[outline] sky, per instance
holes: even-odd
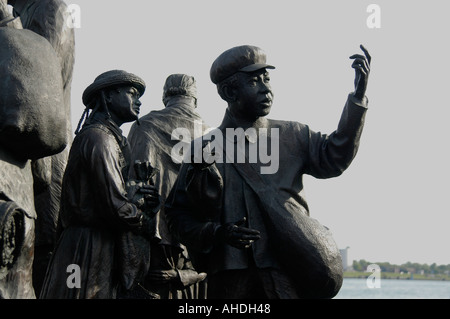
[[[100,73],[113,69],[122,69],[140,76],[146,81],[147,89],[142,99],[141,115],[163,107],[161,99],[165,79],[171,73],[185,73],[196,77],[198,93],[198,111],[210,126],[220,125],[226,106],[208,77],[211,64],[220,53],[234,46],[245,44],[256,45],[266,51],[268,63],[277,68],[269,71],[275,98],[269,118],[301,122],[322,133],[330,133],[335,130],[348,94],[353,91],[354,72],[349,56],[361,52],[358,45],[363,44],[373,57],[367,93],[369,107],[358,153],[351,166],[339,177],[321,181],[305,175],[304,183],[311,216],[330,228],[339,248],[349,247],[349,261],[363,259],[371,262],[449,264],[450,222],[449,206],[450,154],[448,150],[448,79],[450,48],[447,39],[449,3],[445,1],[329,0],[302,1],[232,0],[146,0],[66,0],[73,10],[76,47],[74,75],[72,85],[72,124],[74,131],[84,109],[81,99],[83,91]],[[379,11],[367,11],[371,4],[376,4]],[[130,124],[123,124],[124,135],[128,134]]]

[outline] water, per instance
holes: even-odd
[[[341,289],[335,299],[450,299],[450,281],[415,280],[380,279],[380,288],[369,288],[366,279],[349,278],[345,278]]]

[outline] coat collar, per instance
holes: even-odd
[[[235,143],[242,140],[245,137],[248,142],[252,143],[256,143],[261,135],[266,133],[269,126],[269,122],[267,118],[263,117],[258,118],[258,120],[245,126],[241,126],[236,123],[238,123],[237,119],[236,119],[227,108],[224,118],[219,128],[219,129],[228,141],[232,141]],[[234,129],[235,136],[228,136],[227,129]],[[236,130],[240,128],[244,130]],[[261,129],[267,129],[265,130],[259,130]]]
[[[257,130],[261,128],[266,128],[269,126],[268,119],[265,117],[260,117],[255,121],[251,123],[249,121],[248,123],[244,125],[238,124],[239,120],[234,117],[229,110],[230,109],[227,109],[224,116],[223,120],[220,126],[218,127],[222,130],[228,128],[244,128],[242,129],[246,130],[249,128],[254,128]]]
[[[98,124],[96,125],[101,125],[107,128],[114,136],[119,144],[121,148],[126,145],[127,145],[127,139],[123,136],[123,132],[120,128],[111,118],[107,117],[105,113],[101,112],[95,113],[94,113],[92,117],[88,120],[83,128],[87,128],[91,125]]]
[[[183,107],[188,108],[194,110],[196,107],[194,98],[187,97],[183,96],[178,96],[170,98],[165,106],[166,108],[175,107]]]

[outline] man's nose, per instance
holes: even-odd
[[[142,104],[140,100],[136,100],[135,104],[138,106],[141,106]]]
[[[271,88],[270,83],[269,83],[262,81],[261,80],[260,89],[263,93],[267,93],[271,92]]]

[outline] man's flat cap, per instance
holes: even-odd
[[[85,90],[82,97],[83,103],[85,106],[89,106],[93,99],[97,94],[101,90],[110,87],[129,85],[135,87],[139,92],[141,97],[145,91],[146,87],[145,82],[139,77],[131,73],[121,70],[112,70],[103,73],[98,76],[91,85],[88,86]]]
[[[214,61],[210,70],[210,76],[211,80],[214,84],[218,84],[225,79],[238,72],[253,72],[264,68],[273,69],[276,67],[266,64],[266,55],[263,50],[258,47],[249,45],[243,45],[229,49],[224,52]]]

